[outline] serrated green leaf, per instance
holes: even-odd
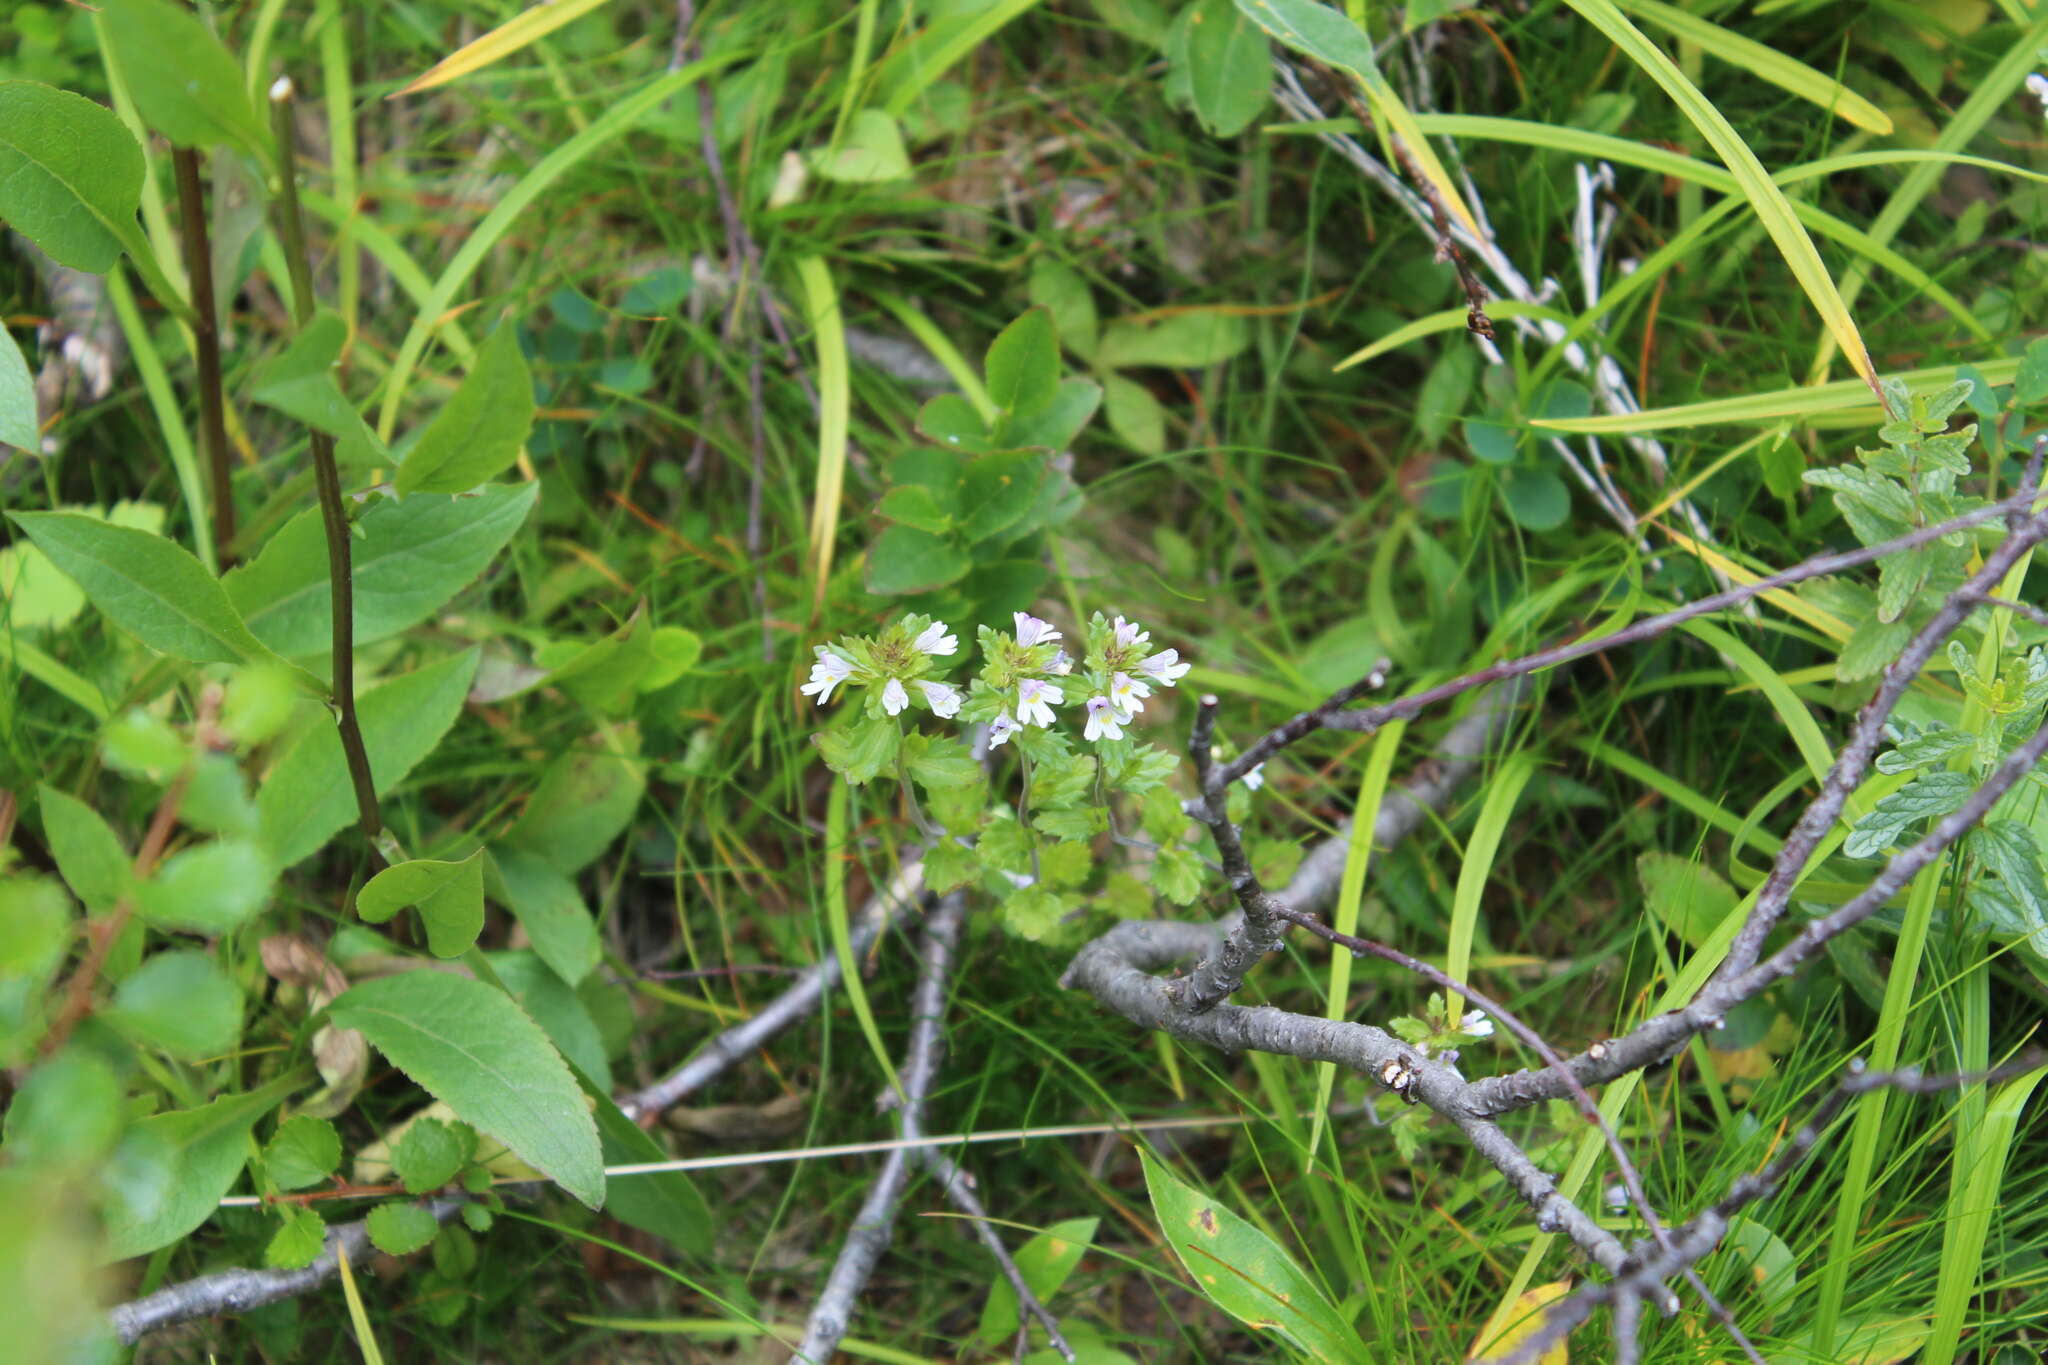
[[[873,779],[893,764],[898,748],[898,732],[892,723],[872,718],[864,718],[847,727],[837,727],[817,733],[813,738],[829,768],[855,786]]]
[[[907,740],[905,749],[907,765],[913,777],[923,786],[939,789],[968,786],[984,779],[983,769],[974,760],[964,744],[956,740],[937,739],[915,734]]]
[[[465,1124],[459,1128],[433,1118],[422,1118],[409,1125],[392,1150],[391,1159],[394,1172],[409,1193],[421,1194],[436,1190],[449,1183],[475,1152],[475,1135]]]
[[[1159,893],[1174,904],[1184,906],[1192,903],[1201,892],[1203,870],[1200,860],[1190,849],[1178,846],[1161,849],[1156,855],[1152,871],[1153,885]]]
[[[1000,333],[987,352],[984,366],[989,398],[1006,416],[1019,417],[1033,415],[1053,401],[1059,385],[1059,343],[1050,310],[1035,307],[1025,312]]]
[[[335,371],[347,339],[347,324],[337,315],[323,309],[301,330],[284,352],[262,366],[249,395],[254,402],[278,410],[311,428],[337,438],[337,457],[347,466],[365,466],[388,461],[388,452],[340,390]]]
[[[491,486],[472,496],[420,495],[398,503],[383,501],[366,508],[354,524],[358,534],[352,545],[352,590],[357,647],[385,639],[423,621],[475,580],[524,522],[537,499],[538,483]],[[288,522],[249,563],[229,571],[221,582],[252,633],[276,653],[290,658],[324,654],[331,650],[332,596],[324,527],[317,508],[309,508]]]
[[[1140,1147],[1148,1191],[1159,1226],[1201,1293],[1230,1315],[1259,1331],[1277,1331],[1317,1361],[1367,1361],[1373,1356],[1315,1282],[1276,1244],[1255,1226],[1181,1181],[1145,1148]]]
[[[603,1205],[605,1181],[597,1131],[579,1085],[537,1024],[503,993],[475,980],[434,972],[410,972],[361,983],[334,1001],[328,1012],[336,1027],[357,1029],[394,1064],[473,1127],[502,1141],[509,1149],[593,1209]]]
[[[241,67],[198,16],[164,0],[103,0],[100,32],[118,60],[124,80],[146,124],[180,147],[209,147],[228,142],[262,157],[271,154],[269,130],[252,105]]]
[[[76,513],[54,512],[8,514],[57,567],[72,578],[109,619],[159,653],[195,662],[268,661],[274,656],[248,629],[216,579],[191,554],[165,538]]]
[[[1914,782],[1883,798],[1852,827],[1841,848],[1848,857],[1873,857],[1897,842],[1910,827],[1928,818],[1937,818],[1959,809],[1974,788],[1969,778],[1958,772],[1938,771],[1921,774]]]
[[[184,950],[154,954],[121,982],[110,1005],[97,1016],[139,1046],[159,1049],[188,1062],[220,1055],[233,1046],[241,1031],[243,1000],[237,984],[206,953]]]
[[[943,894],[964,885],[976,875],[978,866],[974,853],[969,849],[951,840],[937,842],[924,856],[924,881],[928,890],[935,894]]]
[[[415,493],[460,493],[478,486],[511,465],[531,432],[536,408],[530,371],[518,345],[516,329],[509,321],[500,323],[479,349],[474,365],[399,466],[394,482],[401,497]]]
[[[316,1260],[324,1248],[326,1224],[317,1211],[302,1205],[281,1205],[277,1210],[282,1222],[266,1246],[263,1263],[272,1269],[289,1270],[303,1269]]]
[[[144,180],[144,156],[134,137],[113,113],[88,98],[30,81],[0,81],[0,217],[62,265],[99,275],[111,269],[124,250],[149,254],[135,220]]]
[[[537,1022],[574,1071],[609,1092],[611,1072],[606,1053],[606,1041],[582,993],[566,983],[531,950],[489,953],[488,959],[501,984],[525,1012]]]
[[[408,906],[416,907],[427,932],[430,951],[442,958],[459,957],[474,944],[483,926],[482,848],[460,861],[412,860],[386,868],[363,885],[357,896],[358,913],[366,922],[383,923]]]
[[[378,793],[389,793],[437,745],[458,714],[477,665],[478,654],[473,649],[387,681],[358,695],[358,717]],[[256,799],[264,837],[279,869],[288,868],[315,852],[356,816],[355,802],[340,741],[333,726],[319,722],[303,734],[266,778]]]
[[[93,912],[107,912],[132,885],[131,860],[117,836],[101,817],[86,804],[46,784],[38,788],[38,804],[42,816],[45,838],[60,873],[75,895]]]
[[[1976,737],[1964,731],[1941,728],[1929,730],[1913,737],[1878,755],[1874,765],[1880,773],[1895,774],[1940,765],[1978,746]],[[1897,628],[1902,632],[1908,632],[1903,623]]]
[[[1069,908],[1067,900],[1046,887],[1033,885],[1016,891],[1000,901],[1000,915],[1005,928],[1019,937],[1033,941],[1041,939],[1058,927],[1059,922]]]
[[[340,1137],[333,1125],[325,1119],[299,1114],[284,1121],[263,1148],[263,1165],[270,1182],[283,1191],[299,1190],[319,1184],[339,1168],[342,1156]]]
[[[439,1226],[431,1211],[420,1205],[408,1203],[382,1204],[372,1210],[366,1219],[367,1231],[371,1241],[379,1250],[391,1255],[400,1256],[419,1251],[432,1243],[439,1230]]]

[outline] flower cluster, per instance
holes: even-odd
[[[1008,633],[983,627],[978,634],[986,663],[975,686],[976,697],[985,699],[974,719],[988,719],[990,745],[1001,746],[1026,728],[1052,729],[1059,707],[1080,702],[1085,715],[1084,738],[1091,742],[1121,740],[1156,688],[1172,687],[1191,669],[1172,648],[1151,652],[1149,632],[1120,616],[1106,621],[1099,613],[1089,624],[1081,671],[1063,646],[1063,632],[1045,620],[1019,610]],[[823,705],[841,685],[871,688],[869,708],[893,718],[915,703],[946,719],[960,714],[963,698],[957,688],[932,676],[959,646],[946,624],[913,614],[874,637],[843,637],[837,644],[817,646],[810,678],[799,690]]]
[[[955,686],[928,676],[943,667],[938,661],[958,653],[959,641],[943,623],[913,614],[874,637],[842,637],[838,644],[817,646],[809,679],[798,691],[824,705],[840,685],[870,688],[869,713],[877,708],[888,717],[896,717],[915,702],[943,719],[958,715],[963,698]]]

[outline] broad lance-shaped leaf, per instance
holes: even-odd
[[[101,1209],[106,1226],[105,1259],[110,1262],[143,1255],[179,1240],[208,1220],[241,1171],[250,1150],[248,1135],[251,1126],[309,1078],[306,1071],[295,1071],[246,1094],[227,1096],[195,1109],[160,1114],[141,1120],[131,1129],[102,1171],[107,1197]]]
[[[220,584],[190,553],[163,537],[80,514],[60,512],[8,513],[55,565],[74,580],[93,603],[114,622],[160,653],[195,662],[274,661],[274,656],[248,629]]]
[[[143,155],[133,136],[114,114],[90,99],[31,81],[0,81],[0,217],[61,264],[100,275],[113,266],[124,250],[147,254],[135,221],[145,174]]]
[[[388,462],[388,453],[340,390],[335,371],[348,335],[345,322],[334,313],[322,309],[282,353],[264,365],[250,394],[254,402],[277,409],[307,426],[336,438],[338,459],[345,465],[367,465]]]
[[[256,799],[263,836],[281,871],[318,850],[355,817],[355,805],[344,754],[334,726],[323,716],[305,731],[265,779]],[[458,715],[479,658],[474,649],[388,681],[359,695],[357,712],[378,793],[387,793],[433,750]]]
[[[351,558],[357,647],[385,639],[426,619],[476,579],[523,524],[537,498],[538,483],[489,486],[472,496],[453,498],[436,495],[372,504],[356,519]],[[326,654],[331,648],[332,598],[324,527],[317,508],[307,508],[285,525],[253,560],[225,574],[221,582],[252,634],[280,655],[295,659]]]
[[[457,493],[476,487],[512,464],[530,432],[536,411],[529,369],[519,348],[515,327],[509,321],[501,323],[481,346],[472,369],[420,437],[397,471],[395,484],[401,496],[413,493]]]
[[[532,943],[536,955],[566,983],[573,986],[581,982],[602,956],[596,925],[573,881],[540,855],[502,844],[492,845],[490,865],[486,868],[488,891],[516,916]]]
[[[537,1024],[501,991],[470,978],[418,970],[359,983],[330,1006],[330,1018],[337,1026],[357,1029],[397,1067],[482,1133],[490,1134],[592,1209],[604,1205],[605,1180],[599,1135],[583,1093],[568,1067]]]
[[[1223,1310],[1255,1329],[1279,1331],[1316,1361],[1361,1362],[1375,1358],[1314,1282],[1264,1232],[1180,1180],[1141,1146],[1148,1191],[1163,1233],[1202,1293]]]
[[[198,16],[166,0],[98,0],[103,16],[99,31],[119,62],[120,72],[145,122],[177,146],[204,147],[230,142],[262,156],[270,151],[268,129],[251,102],[240,66]]]
[[[41,442],[33,380],[24,357],[9,331],[0,327],[0,441],[32,453],[41,453]]]
[[[462,861],[412,860],[386,868],[363,885],[357,896],[357,912],[365,922],[383,923],[408,905],[416,906],[427,931],[430,951],[442,958],[459,957],[474,944],[483,924],[482,851],[481,847]]]

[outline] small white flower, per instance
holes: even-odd
[[[942,718],[951,718],[957,714],[961,705],[961,696],[955,688],[945,683],[925,680],[920,680],[917,685],[922,690],[926,703],[934,714]]]
[[[919,652],[932,657],[952,656],[958,649],[958,639],[943,622],[934,621],[915,638],[913,645]]]
[[[1481,1010],[1474,1009],[1465,1013],[1462,1017],[1459,1025],[1460,1031],[1475,1038],[1488,1037],[1494,1033],[1494,1022]]]
[[[1262,788],[1265,782],[1262,773],[1264,764],[1262,763],[1245,772],[1241,780],[1248,791],[1256,791]]]
[[[1026,647],[1063,638],[1060,632],[1048,622],[1024,612],[1013,612],[1014,634],[1018,645]]]
[[[882,690],[882,702],[885,712],[891,716],[899,715],[909,704],[909,696],[901,681],[890,677]]]
[[[1113,622],[1113,639],[1116,646],[1126,648],[1138,648],[1149,642],[1149,633],[1142,630],[1138,623],[1132,622],[1118,615]]]
[[[1104,739],[1119,740],[1124,737],[1122,727],[1131,720],[1130,715],[1116,707],[1107,696],[1096,696],[1088,699],[1085,703],[1088,715],[1083,737],[1090,742]]]
[[[1017,889],[1025,889],[1035,884],[1036,878],[1029,875],[1010,872],[1004,869],[1003,874]]]
[[[1006,713],[999,713],[989,724],[989,748],[999,747],[1007,742],[1011,736],[1022,727]]]
[[[1057,651],[1045,670],[1050,674],[1056,676],[1066,676],[1071,672],[1073,665],[1072,660],[1063,649]]]
[[[1049,683],[1036,679],[1025,679],[1019,686],[1017,713],[1020,722],[1047,728],[1053,725],[1055,718],[1050,703],[1061,698],[1060,690]]]
[[[1109,692],[1110,699],[1120,710],[1134,715],[1143,709],[1143,700],[1150,696],[1150,688],[1144,683],[1136,680],[1121,671],[1112,675]]]
[[[1191,665],[1178,662],[1179,657],[1176,649],[1169,648],[1145,659],[1137,665],[1138,672],[1165,686],[1173,686],[1191,670]]]
[[[851,676],[853,669],[851,661],[823,646],[816,646],[815,659],[809,680],[799,688],[801,695],[814,696],[817,703],[822,705],[828,701],[833,690]]]

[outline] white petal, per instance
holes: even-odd
[[[882,694],[882,702],[885,712],[891,716],[899,715],[909,704],[909,697],[900,680],[892,678],[885,683]]]

